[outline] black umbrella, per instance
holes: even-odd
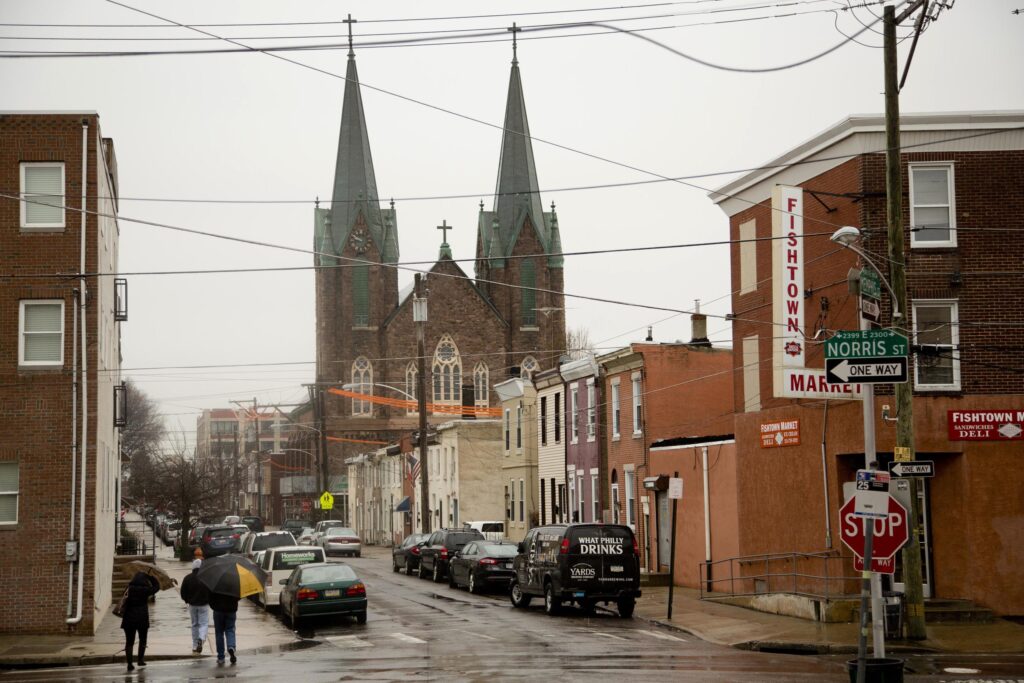
[[[197,577],[211,592],[234,597],[241,598],[258,593],[263,592],[267,576],[266,572],[244,556],[229,554],[204,560],[198,572]]]

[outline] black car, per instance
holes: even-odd
[[[308,519],[287,519],[284,523],[281,530],[292,533],[296,538],[299,536],[303,529],[313,526]]]
[[[615,603],[622,618],[630,618],[634,612],[636,599],[641,596],[639,551],[635,537],[629,526],[601,524],[549,525],[531,529],[524,540],[519,543],[514,564],[515,575],[510,587],[510,595],[513,606],[527,608],[533,596],[543,596],[547,614],[557,614],[565,602],[574,602],[588,612],[598,603]]]
[[[232,526],[222,526],[208,526],[204,531],[200,546],[204,557],[208,558],[233,552],[237,549],[241,535],[240,530]]]
[[[257,516],[242,516],[239,523],[246,525],[251,531],[259,533],[265,531],[263,520]]]
[[[397,572],[404,569],[407,575],[411,575],[418,565],[420,549],[419,544],[428,538],[428,534],[416,533],[406,537],[399,545],[393,546],[392,552],[393,558],[393,571]]]
[[[484,540],[484,535],[479,531],[472,529],[461,528],[457,529],[441,529],[432,533],[428,540],[420,546],[420,560],[418,568],[418,576],[423,579],[430,575],[434,582],[439,582],[447,575],[448,563],[456,551],[460,550],[468,543],[475,540]]]
[[[514,576],[513,562],[517,554],[517,545],[509,542],[481,541],[471,541],[449,561],[448,575],[450,587],[457,588],[464,585],[472,593],[479,593],[487,587],[498,586],[506,590]]]

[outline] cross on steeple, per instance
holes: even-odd
[[[519,27],[518,27],[514,21],[513,26],[507,29],[507,30],[512,33],[513,59],[512,64],[514,65],[518,64],[517,55],[517,33],[523,30]]]
[[[447,231],[454,228],[451,226],[447,226],[446,220],[443,220],[442,226],[437,226],[437,229],[442,230],[443,234],[443,239],[442,246],[447,246]]]
[[[357,23],[357,20],[353,19],[349,13],[346,20],[342,20],[342,24],[343,23],[347,24],[348,32],[348,40],[349,48],[348,57],[354,57],[352,24]]]

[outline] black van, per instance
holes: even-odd
[[[511,601],[515,607],[526,608],[534,596],[543,596],[547,614],[556,614],[565,602],[576,602],[586,611],[591,611],[596,603],[615,603],[622,618],[630,618],[634,612],[636,599],[641,596],[640,583],[640,564],[638,546],[632,531],[627,525],[589,524],[554,525],[533,528],[518,546],[519,553],[514,561],[515,577],[511,585]]]

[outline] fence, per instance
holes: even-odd
[[[776,593],[786,593],[822,599],[835,599],[853,596],[858,593],[860,577],[852,573],[852,557],[841,555],[834,550],[814,553],[784,553],[734,557],[700,565],[700,599],[708,599]]]
[[[155,530],[149,527],[145,521],[139,520],[120,520],[117,524],[117,542],[115,554],[120,555],[146,555],[153,554],[158,546]]]

